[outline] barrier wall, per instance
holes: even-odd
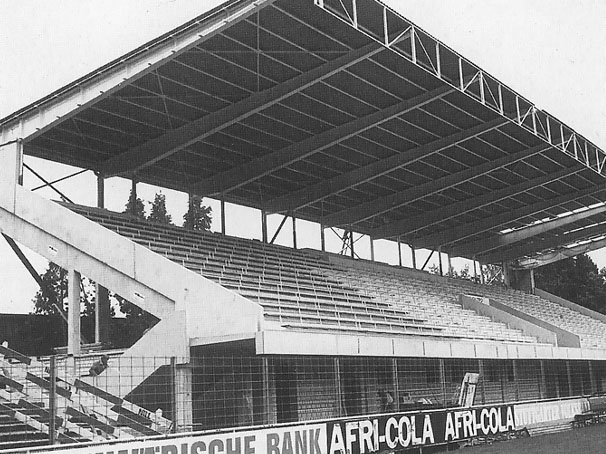
[[[389,450],[441,444],[460,441],[481,436],[489,436],[525,428],[532,428],[547,423],[574,419],[575,415],[589,410],[589,402],[585,397],[562,400],[461,408],[396,413],[278,425],[269,427],[223,430],[203,433],[156,437],[144,439],[91,444],[24,449],[19,451],[11,450],[12,453],[30,454],[100,454],[133,453],[187,454],[192,453],[207,454],[335,454],[339,452],[347,452],[351,454],[363,454]]]

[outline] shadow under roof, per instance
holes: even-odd
[[[606,155],[599,148],[377,0],[232,0],[0,121],[2,142],[23,138],[25,154],[92,170],[107,176],[122,175],[143,182],[240,204],[368,234],[376,238],[398,238],[414,246],[446,250],[468,257],[484,256],[494,262],[528,256],[530,249],[499,248],[479,251],[468,247],[543,220],[601,203],[606,187],[603,174]],[[570,242],[564,233],[577,228],[574,242],[595,238],[605,214],[542,234],[546,251]]]

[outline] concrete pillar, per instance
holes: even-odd
[[[375,260],[374,241],[372,237],[369,237],[370,245],[371,260],[374,261],[376,261]]]
[[[75,365],[75,357],[81,354],[81,346],[80,342],[81,338],[80,315],[80,281],[81,277],[79,272],[75,271],[74,269],[70,269],[68,272],[68,327],[67,353],[71,363],[68,367],[72,367],[72,373],[76,374]]]
[[[438,250],[439,268],[440,276],[443,276],[443,270],[442,255],[441,246]]]
[[[411,243],[409,246],[411,251],[411,257],[413,269],[417,269],[416,256],[416,252],[414,247]]]
[[[262,233],[262,239],[263,243],[267,243],[268,241],[268,235],[267,218],[267,214],[266,212],[262,210],[261,213]]]
[[[22,146],[21,142],[16,141],[0,145],[0,204],[10,210],[14,210],[16,186],[22,184],[22,167],[23,163]]]
[[[95,343],[109,343],[110,339],[110,320],[111,314],[110,307],[109,294],[107,289],[98,283],[96,285],[95,312]],[[104,202],[105,198],[104,194],[105,190],[104,183],[105,179],[102,174],[97,173],[97,208],[105,208]]]
[[[485,277],[483,269],[481,262],[479,265],[480,275],[481,283],[484,284],[485,284]]]
[[[539,363],[540,367],[539,384],[539,394],[541,399],[545,399],[547,396],[546,384],[545,369],[544,361],[540,359]]]
[[[225,202],[222,198],[220,202],[221,214],[221,232],[224,236],[226,232],[226,221],[225,206]]]
[[[320,226],[320,230],[321,248],[322,252],[325,252],[326,250],[325,237],[325,226],[321,224]]]
[[[448,276],[451,277],[452,277],[453,271],[452,265],[451,256],[450,254],[447,254],[448,272]]]
[[[188,432],[193,430],[193,404],[192,381],[192,364],[176,364],[174,367],[174,386],[175,420],[175,424],[178,432]]]
[[[398,262],[400,267],[402,267],[403,263],[402,258],[401,243],[399,235],[397,239],[398,257]]]
[[[97,207],[100,208],[105,208],[104,202],[105,198],[104,183],[105,179],[102,174],[98,173],[97,174]]]
[[[512,288],[523,291],[529,293],[534,293],[534,274],[533,270],[528,270],[524,269],[518,270],[512,270],[510,266],[506,266],[504,269],[506,284],[509,279],[509,284]]]
[[[111,309],[108,289],[97,283],[96,286],[95,313],[95,343],[110,343],[110,329]]]
[[[297,249],[297,239],[296,222],[296,218],[293,212],[292,219],[292,224],[293,244],[293,248],[296,249]]]
[[[503,261],[502,266],[503,272],[504,282],[507,287],[512,287],[512,284],[515,285],[515,280],[512,275],[512,273],[513,273],[509,264]]]
[[[131,208],[132,212],[131,213],[132,215],[136,215],[136,205],[137,205],[136,201],[138,197],[137,194],[137,182],[135,178],[133,177],[131,181],[131,193],[133,198],[133,202]]]
[[[354,236],[350,226],[349,234],[350,248],[351,258],[355,258],[354,241]]]

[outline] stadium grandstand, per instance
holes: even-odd
[[[65,354],[30,358],[6,341],[0,348],[0,449],[55,443],[98,442],[174,439],[181,433],[259,426],[280,428],[389,413],[422,412],[423,435],[417,435],[413,415],[407,447],[471,438],[471,432],[442,439],[427,429],[427,416],[461,405],[472,375],[478,379],[471,404],[494,411],[498,428],[544,430],[569,426],[576,416],[601,409],[588,396],[606,392],[606,317],[534,287],[533,269],[552,262],[606,246],[605,151],[377,0],[229,0],[220,6],[0,120],[0,230],[29,268],[20,246],[35,252],[68,272],[67,348]],[[225,235],[226,211],[221,209],[221,232],[196,232],[143,220],[104,208],[104,181],[116,175],[140,182],[258,209],[262,218],[262,241]],[[98,207],[48,200],[22,187],[24,154],[96,172],[98,185]],[[129,349],[111,348],[108,291],[118,294],[160,320]],[[286,219],[310,221],[320,226],[321,251],[274,245],[266,216],[278,213]],[[379,239],[410,245],[414,256],[412,269],[356,257],[354,234]],[[80,333],[80,277],[96,282],[95,345],[82,345]],[[474,280],[453,279],[441,264],[442,255],[473,260]],[[414,255],[421,248],[440,255],[440,275],[428,273]],[[341,228],[345,254],[326,252],[324,231]],[[489,285],[482,271],[485,264],[501,267],[504,285]],[[311,430],[295,452],[314,453]],[[362,422],[359,443],[352,452],[364,452]],[[327,441],[340,442],[333,426]]]

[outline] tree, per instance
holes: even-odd
[[[172,220],[171,215],[167,213],[165,195],[160,192],[155,194],[154,200],[151,204],[150,214],[147,219],[150,221],[165,224],[172,224]]]
[[[558,296],[599,312],[606,313],[606,267],[599,271],[597,266],[588,255],[583,254],[578,256],[558,261],[536,269],[534,274],[536,287]]]
[[[54,315],[59,314],[59,308],[63,311],[65,311],[63,300],[67,295],[67,274],[58,266],[54,263],[50,262],[46,272],[40,275],[42,281],[42,285],[33,298],[34,308],[33,314],[44,315]]]
[[[190,230],[194,230],[198,231],[210,229],[212,221],[211,213],[213,208],[202,205],[202,198],[196,195],[192,195],[189,197],[188,210],[183,217],[184,220],[183,227]]]
[[[146,217],[145,212],[145,208],[143,200],[138,197],[135,200],[135,195],[131,187],[130,195],[129,193],[129,198],[125,206],[123,213],[133,215],[139,218],[145,219]]]

